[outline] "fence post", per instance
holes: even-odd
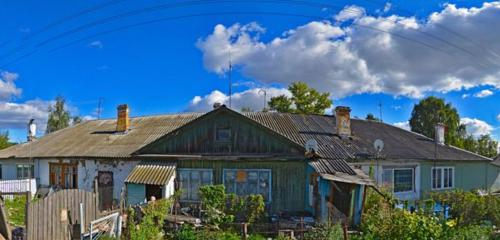
[[[248,236],[248,224],[246,223],[242,223],[241,228],[242,226],[242,234],[243,240],[247,240]]]
[[[31,200],[30,198],[31,194],[29,190],[27,193],[26,191],[26,196],[25,213],[25,227],[24,232],[25,238],[23,239],[28,239],[28,231],[29,217],[29,211]]]

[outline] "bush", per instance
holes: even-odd
[[[192,227],[187,225],[183,225],[179,231],[177,231],[171,239],[174,240],[196,240],[200,239],[209,240],[240,240],[240,237],[236,234],[231,232],[217,231],[211,231],[207,230],[197,231]]]
[[[486,226],[470,225],[472,226],[459,227],[447,229],[448,231],[445,230],[445,236],[443,236],[443,239],[456,240],[485,240],[492,239],[493,233],[493,228]]]
[[[200,187],[200,196],[203,207],[206,211],[206,221],[211,225],[217,228],[221,225],[233,222],[236,219],[243,222],[252,223],[262,217],[265,211],[265,205],[264,198],[260,195],[238,196],[234,194],[226,194],[224,185],[207,185]]]
[[[124,233],[124,238],[138,240],[161,239],[164,234],[162,229],[164,224],[164,221],[167,215],[170,208],[171,201],[168,199],[162,199],[149,203],[142,208],[144,215],[140,221],[136,222],[135,219],[137,213],[131,208],[128,209],[128,214],[126,231]]]
[[[315,240],[319,239],[326,240],[343,240],[344,238],[343,230],[341,226],[337,224],[334,224],[328,223],[319,226],[315,229],[305,234],[303,239],[306,240]]]
[[[14,196],[13,199],[6,199],[5,202],[5,206],[7,210],[9,223],[15,226],[24,226],[25,224],[25,220],[26,200],[26,196]]]

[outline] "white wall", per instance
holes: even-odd
[[[421,177],[420,164],[413,162],[395,162],[385,161],[383,162],[381,161],[377,164],[376,162],[372,163],[365,163],[361,164],[361,169],[368,175],[369,171],[371,165],[373,168],[374,175],[377,185],[381,185],[383,181],[382,175],[384,168],[414,168],[414,191],[410,192],[394,193],[395,197],[400,200],[417,200],[420,198],[421,188]]]
[[[97,176],[99,171],[109,171],[113,172],[113,180],[114,184],[113,195],[113,199],[120,199],[120,195],[121,191],[124,186],[124,181],[133,168],[137,165],[138,161],[132,161],[112,160],[108,159],[104,160],[68,160],[70,159],[58,160],[55,159],[51,160],[38,160],[35,166],[35,174],[40,178],[39,184],[43,186],[49,186],[49,163],[73,163],[78,162],[78,188],[89,191],[93,191],[94,180]],[[37,173],[37,168],[38,170],[38,176]]]

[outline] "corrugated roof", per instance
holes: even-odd
[[[116,119],[110,120],[92,120],[48,134],[37,140],[31,143],[31,150],[28,143],[20,144],[11,147],[0,151],[0,158],[8,158],[13,157],[22,158],[26,158],[30,156],[30,151],[32,157],[106,157],[119,158],[130,157],[132,153],[146,145],[197,118],[203,114],[200,113],[189,113],[185,114],[177,114],[131,118],[131,129],[125,134],[115,132],[116,124]]]
[[[127,183],[145,184],[154,185],[166,185],[171,179],[171,178],[175,176],[176,167],[176,163],[152,162],[141,162],[133,168],[134,169],[130,172],[125,181]]]
[[[313,138],[318,142],[320,158],[310,163],[319,173],[330,173],[341,172],[351,174],[356,174],[346,161],[354,161],[358,159],[370,158],[374,157],[373,143],[376,138],[384,141],[385,145],[382,155],[385,159],[435,160],[435,144],[433,140],[424,136],[384,123],[354,119],[351,121],[353,136],[347,139],[342,139],[336,135],[336,122],[334,116],[320,115],[308,115],[266,112],[242,113],[242,115],[268,128],[291,141],[303,146],[306,141]],[[132,128],[127,134],[119,134],[115,133],[116,120],[93,120],[49,134],[31,143],[31,156],[36,157],[116,157],[121,158],[130,157],[138,150],[178,128],[200,117],[202,113],[175,114],[132,118],[131,123]],[[491,161],[491,159],[453,147],[444,145],[437,145],[437,160],[476,160]],[[28,157],[30,152],[29,144],[20,144],[0,151],[0,159],[13,157],[24,158]]]

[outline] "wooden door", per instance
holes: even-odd
[[[101,210],[105,210],[110,209],[113,207],[113,172],[107,171],[99,171],[98,174],[98,183],[99,201],[99,205]]]
[[[314,216],[317,218],[315,219],[320,219],[321,215],[321,201],[319,191],[318,175],[316,173],[312,173],[310,176],[311,184],[313,188],[313,202]]]

